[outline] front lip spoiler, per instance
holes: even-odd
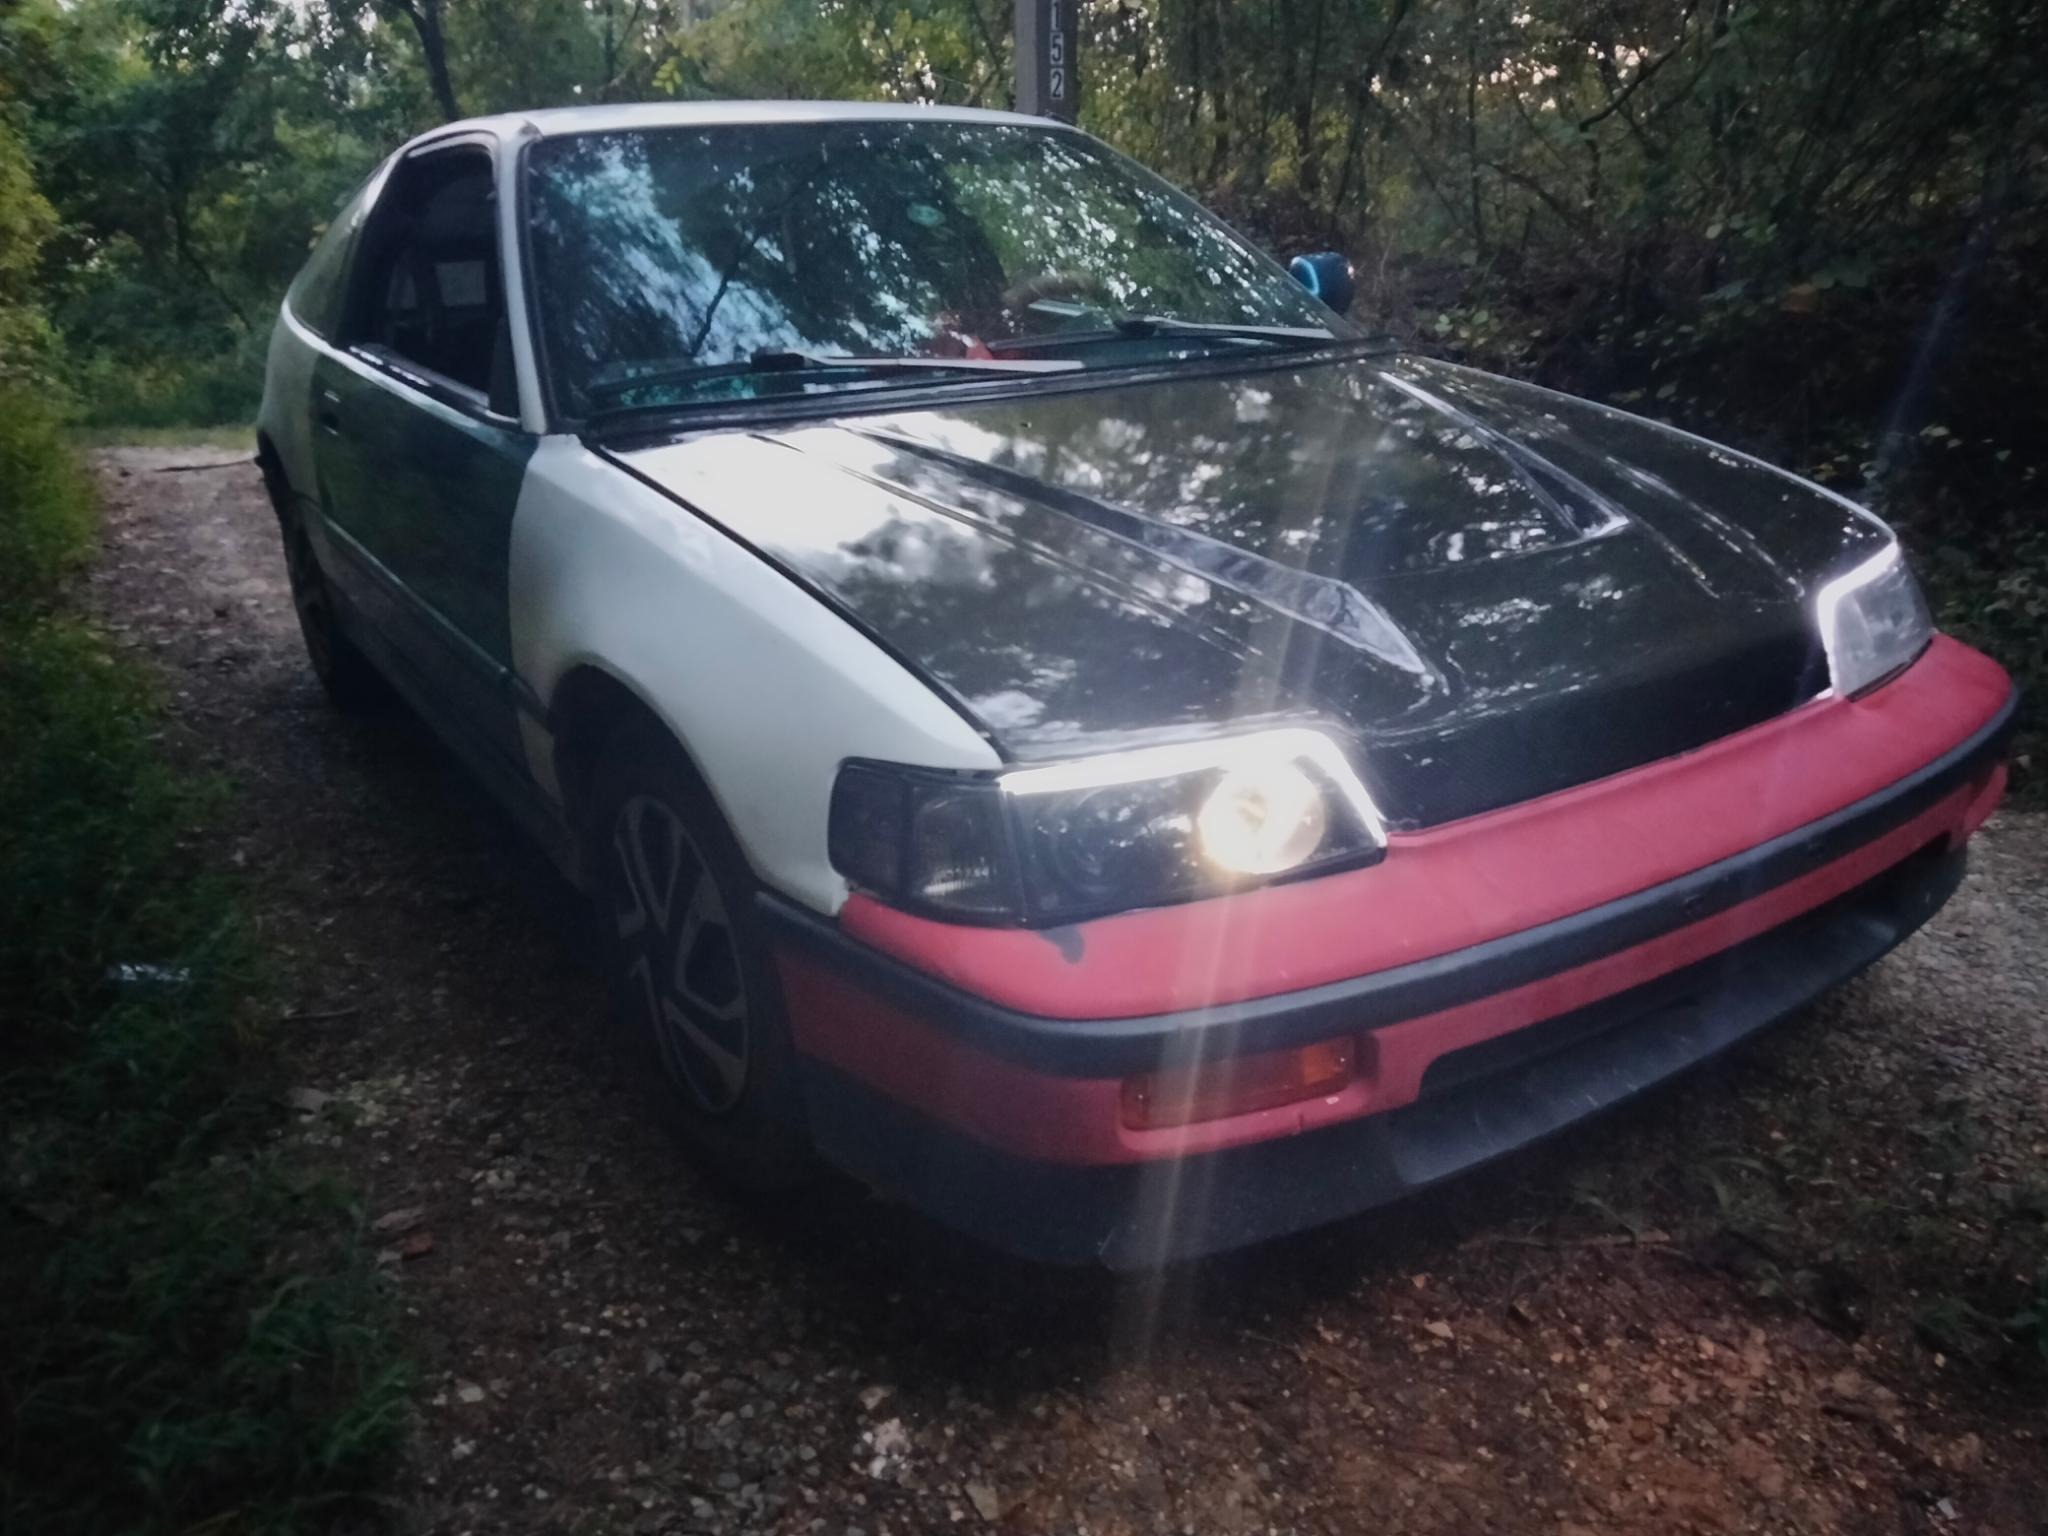
[[[1880,791],[1800,828],[1687,874],[1565,918],[1417,962],[1322,985],[1216,1006],[1136,1017],[1081,1020],[1031,1015],[961,990],[847,936],[834,922],[770,892],[757,896],[762,915],[776,938],[800,945],[981,1050],[1051,1076],[1104,1078],[1151,1070],[1165,1062],[1286,1048],[1337,1034],[1366,1031],[1480,999],[1635,946],[1719,913],[1830,863],[1905,822],[1999,760],[2014,727],[2019,699],[2015,689],[1988,723],[1953,749]]]
[[[1788,1016],[1881,957],[1940,909],[1964,875],[1967,852],[1935,845],[1843,896],[1744,943],[1625,992],[1438,1061],[1415,1102],[1296,1135],[1282,1135],[1225,1150],[1151,1162],[1089,1165],[1050,1164],[1003,1150],[937,1122],[820,1061],[805,1063],[805,1096],[811,1131],[832,1162],[985,1243],[1035,1261],[1142,1271],[1284,1236],[1389,1203],[1543,1140],[1576,1122],[1634,1098]]]

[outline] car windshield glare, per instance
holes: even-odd
[[[1023,340],[1034,356],[1058,355],[1064,332],[1091,366],[1198,350],[1251,349],[1277,338],[1124,325],[1125,316],[1224,327],[1280,327],[1348,337],[1353,330],[1201,207],[1116,153],[1070,131],[1000,123],[871,120],[685,127],[581,134],[540,141],[529,154],[527,209],[540,334],[558,408],[575,419],[602,409],[704,404],[841,387],[814,375],[724,367],[765,351],[873,357],[988,358]],[[903,382],[954,376],[906,373]]]

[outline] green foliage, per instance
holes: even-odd
[[[2004,661],[2032,700],[2048,696],[2048,524],[2039,513],[2041,488],[2036,478],[2030,501],[2021,501],[2009,492],[2000,501],[2017,501],[1996,518],[1957,512],[1944,492],[1931,492],[1897,517],[1941,626]],[[2048,759],[2039,709],[2024,715],[2013,747],[2015,792],[2027,802],[2038,802],[2048,790]]]
[[[93,633],[62,617],[44,617],[28,627],[9,624],[7,653],[0,663],[0,730],[11,743],[33,743],[34,750],[10,752],[0,773],[0,810],[11,830],[0,864],[0,991],[15,1029],[34,1029],[72,1018],[103,991],[106,968],[159,947],[188,947],[200,937],[171,916],[198,911],[161,882],[181,842],[195,833],[189,795],[160,771],[143,727],[144,705],[134,676],[116,663]]]
[[[353,1213],[330,1188],[298,1184],[244,1158],[208,1165],[186,1155],[167,1173],[95,1210],[71,1211],[44,1199],[35,1206],[54,1229],[26,1223],[12,1236],[40,1266],[0,1260],[23,1305],[0,1328],[13,1354],[9,1385],[27,1388],[0,1487],[0,1517],[17,1532],[186,1531],[218,1521],[222,1529],[282,1531],[328,1527],[379,1478],[402,1426],[406,1379],[390,1354],[383,1298],[362,1252],[346,1237]]]
[[[651,83],[657,92],[689,98],[804,98],[924,101],[1005,109],[1013,103],[1010,58],[1011,9],[1006,0],[897,0],[888,4],[818,4],[813,0],[731,0],[727,4],[703,7],[703,20],[667,31],[653,42],[660,62]]]
[[[48,327],[41,308],[38,280],[42,250],[56,230],[56,213],[37,188],[24,146],[6,118],[0,115],[0,384],[34,373],[48,346]]]
[[[88,557],[94,545],[91,487],[80,465],[57,444],[58,413],[47,398],[26,388],[0,385],[0,552],[0,613],[15,622],[47,603],[61,581]]]
[[[302,11],[267,0],[225,6],[188,0],[27,0],[0,21],[0,44],[36,177],[59,219],[41,252],[39,297],[64,344],[66,382],[92,421],[128,419],[152,423],[248,419],[260,389],[262,349],[280,292],[335,208],[380,154],[414,128],[407,82],[363,86],[364,48],[323,10]]]
[[[164,763],[160,721],[145,683],[92,630],[61,612],[61,584],[92,546],[90,491],[47,405],[13,390],[0,393],[0,738],[11,743],[0,764],[0,942],[0,1183],[0,1296],[0,1397],[10,1416],[0,1448],[0,1527],[12,1531],[290,1529],[322,1523],[369,1487],[398,1433],[405,1384],[355,1215],[339,1192],[297,1170],[275,1141],[275,1094],[252,1003],[260,978],[247,928],[225,883],[202,872],[214,797]]]
[[[190,424],[253,423],[262,391],[262,348],[254,337],[244,337],[239,344],[217,354],[187,351],[175,346],[130,357],[109,349],[91,354],[63,371],[65,389],[78,402],[73,419],[83,427],[173,428]]]

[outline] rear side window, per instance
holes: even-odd
[[[399,168],[365,224],[349,261],[351,302],[339,336],[342,343],[391,357],[482,394],[510,390],[509,337],[499,257],[494,166],[489,152],[478,146],[464,145],[412,155]]]
[[[287,302],[297,321],[324,338],[331,338],[340,326],[347,289],[347,276],[356,233],[384,181],[387,167],[381,165],[347,200],[316,243],[308,259],[287,292]]]

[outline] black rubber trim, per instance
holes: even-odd
[[[1937,912],[1963,878],[1967,853],[1935,845],[1824,906],[1719,954],[1555,1021],[1552,1048],[1431,1089],[1417,1103],[1300,1135],[1279,1137],[1219,1153],[1131,1165],[1071,1167],[1019,1158],[939,1124],[812,1059],[803,1061],[805,1102],[812,1132],[824,1156],[856,1176],[993,1247],[1037,1261],[1141,1270],[1279,1237],[1366,1211],[1528,1147],[1572,1124],[1627,1101],[1777,1022],[1879,959]]]
[[[532,147],[542,139],[529,120],[511,145],[515,206],[516,251],[512,252],[520,263],[523,314],[542,407],[542,433],[562,432],[562,416],[555,394],[538,303],[535,267],[532,257],[529,157]]]
[[[1367,1030],[1475,1000],[1637,945],[1720,912],[1843,857],[1908,820],[1996,760],[2013,729],[2018,700],[2016,690],[1988,723],[1960,745],[1875,795],[1789,833],[1639,893],[1542,925],[1415,963],[1311,988],[1201,1009],[1126,1018],[1075,1020],[1029,1015],[968,993],[845,935],[833,921],[766,891],[757,897],[772,933],[806,948],[980,1049],[1050,1075],[1108,1077],[1242,1052],[1284,1048],[1341,1033]],[[1047,929],[1045,939],[1075,961],[1083,954],[1085,928]]]
[[[587,418],[564,423],[590,446],[625,453],[666,446],[697,432],[729,429],[763,431],[785,426],[898,415],[952,406],[969,406],[1027,398],[1094,393],[1202,378],[1229,379],[1400,356],[1412,349],[1381,335],[1333,336],[1328,341],[1266,353],[1234,353],[1184,359],[1176,363],[1110,364],[1044,373],[1004,373],[984,378],[943,375],[929,383],[898,384],[866,391],[843,391],[716,405],[645,408],[645,418],[622,417],[592,425]]]

